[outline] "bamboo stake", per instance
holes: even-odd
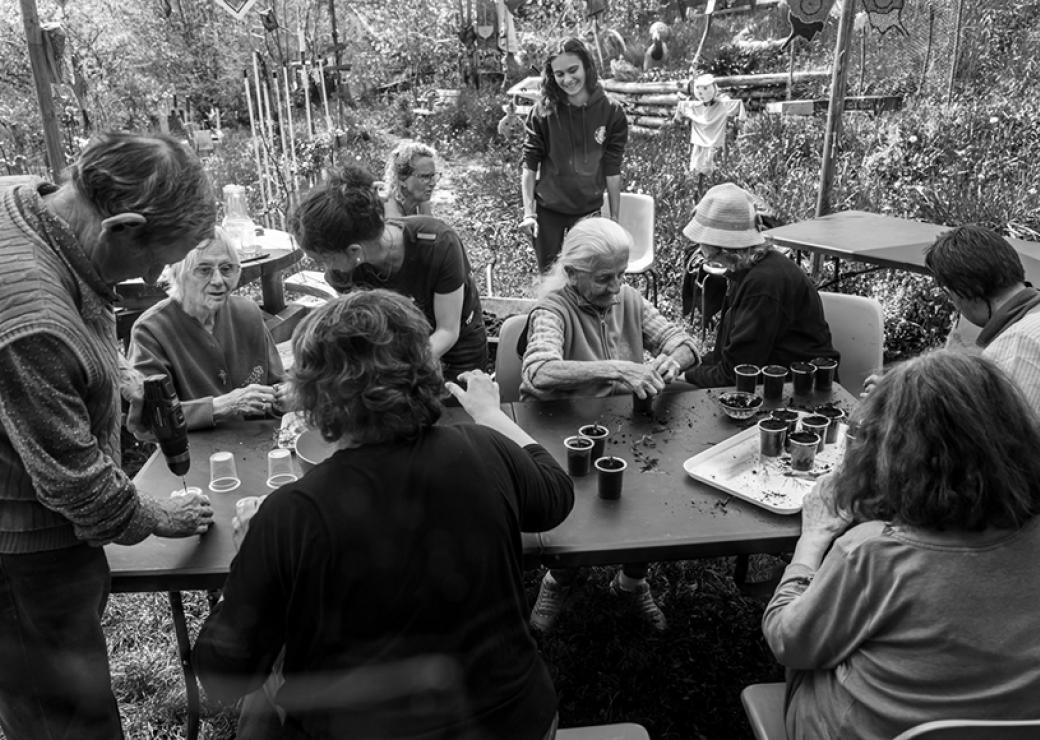
[[[288,151],[287,135],[281,97],[281,89],[279,83],[277,72],[272,72],[271,77],[275,94],[275,103],[279,125],[279,130],[283,159]]]
[[[264,225],[270,227],[267,216],[270,200],[273,195],[269,186],[274,182],[270,175],[271,171],[267,132],[265,128],[265,118],[263,108],[263,97],[258,64],[258,53],[254,50],[252,59],[253,63],[254,87],[255,91],[258,127],[261,134],[261,158],[264,166],[261,181],[261,194],[264,206]]]
[[[286,117],[290,147],[290,159],[293,176],[292,177],[292,197],[291,204],[294,204],[298,189],[297,175],[298,169],[295,150],[295,135],[292,114],[292,104],[291,89],[289,83],[289,75],[288,68],[283,66],[283,79],[285,88],[286,110]]]
[[[325,79],[323,63],[321,58],[317,58],[317,69],[320,82],[320,89],[324,112],[327,132],[331,133],[333,129],[328,100]]]
[[[946,103],[948,104],[952,97],[960,46],[960,40],[963,18],[963,0],[957,0],[953,46],[946,95]]]
[[[266,83],[262,89],[265,106],[268,132],[268,145],[271,149],[268,160],[273,171],[280,176],[279,171],[280,167],[274,155],[273,149],[274,137],[274,127],[269,92]],[[277,209],[278,219],[281,229],[284,229],[284,213],[282,209]],[[272,184],[272,201],[274,194],[275,180]],[[269,202],[266,209],[269,215],[271,205]],[[264,220],[269,222],[266,224],[270,227],[269,218]]]
[[[250,93],[250,85],[248,71],[243,69],[243,75],[244,89],[249,116],[254,153],[255,162],[257,169],[257,177],[260,184],[262,197],[266,203],[266,193],[264,187],[264,177],[259,143],[253,103]]]
[[[311,115],[311,107],[309,91],[310,81],[309,68],[306,61],[306,46],[305,37],[302,24],[298,14],[298,28],[297,32],[300,63],[300,69],[304,94],[307,131],[309,140],[313,141],[314,137],[314,133]]]

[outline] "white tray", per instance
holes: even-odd
[[[683,469],[693,478],[775,513],[789,515],[801,511],[803,497],[815,484],[815,474],[822,474],[835,469],[844,455],[845,425],[839,426],[837,443],[826,445],[823,451],[817,453],[811,476],[791,475],[790,456],[785,452],[777,459],[760,458],[759,428],[753,426],[686,460]],[[801,416],[808,416],[807,412],[799,412]]]

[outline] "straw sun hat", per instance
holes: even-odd
[[[756,225],[755,208],[750,194],[733,183],[723,183],[713,187],[706,192],[697,205],[693,217],[681,232],[687,239],[700,244],[706,244],[726,249],[748,248],[763,244],[765,240]]]

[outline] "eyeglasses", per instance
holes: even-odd
[[[241,266],[229,263],[223,263],[218,266],[204,264],[196,266],[192,271],[193,276],[202,279],[211,279],[216,269],[218,270],[223,278],[230,278],[238,274],[241,270]]]
[[[415,177],[416,177],[428,183],[433,183],[437,182],[441,178],[441,174],[437,172],[427,173],[423,174],[417,173],[413,173]]]

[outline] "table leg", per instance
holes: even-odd
[[[261,284],[263,307],[266,312],[275,315],[279,314],[285,307],[284,286],[283,272],[279,269],[262,274],[261,279]]]
[[[186,736],[187,740],[196,740],[199,734],[200,718],[200,699],[198,683],[191,662],[191,647],[187,627],[181,591],[169,591],[168,595],[174,624],[179,656],[185,680],[187,708],[187,725]]]

